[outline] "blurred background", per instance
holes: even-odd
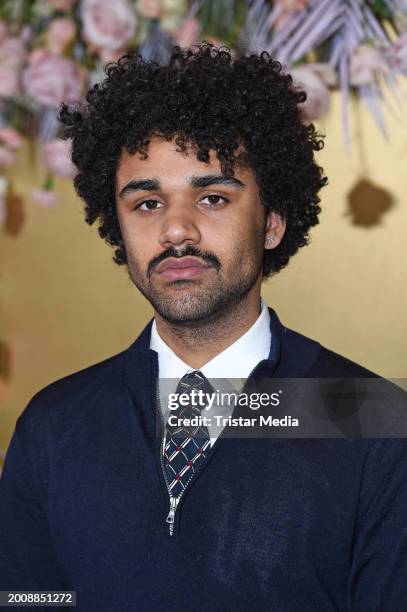
[[[112,262],[112,253],[93,228],[85,225],[82,206],[71,185],[75,170],[70,161],[70,143],[59,139],[57,115],[61,100],[79,104],[89,87],[103,78],[103,66],[130,51],[164,64],[174,45],[188,46],[202,39],[245,53],[269,51],[307,92],[308,98],[301,109],[304,122],[313,122],[326,136],[326,145],[317,156],[330,181],[322,193],[321,224],[311,231],[311,244],[294,257],[287,268],[263,285],[264,300],[277,311],[283,323],[389,379],[407,377],[407,274],[406,270],[407,190],[406,76],[407,72],[407,2],[403,0],[252,0],[206,0],[195,2],[184,0],[0,0],[0,258],[0,466],[17,418],[33,394],[50,382],[121,351],[130,344],[153,315],[150,306],[129,282],[126,271]]]

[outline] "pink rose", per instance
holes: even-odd
[[[17,150],[21,146],[22,142],[22,138],[19,132],[10,126],[0,127],[0,141],[9,148],[13,150]]]
[[[58,139],[43,144],[42,149],[42,159],[45,166],[53,174],[67,178],[73,178],[77,171],[71,160],[71,141]]]
[[[356,48],[352,55],[350,65],[350,83],[354,86],[360,86],[369,84],[375,81],[377,73],[388,73],[389,69],[383,56],[379,50],[369,45],[361,45]]]
[[[61,55],[70,42],[74,39],[76,31],[76,26],[73,20],[67,17],[63,17],[52,20],[47,35],[47,48],[50,53]]]
[[[33,189],[31,192],[31,196],[34,201],[40,206],[44,208],[48,208],[55,207],[59,202],[59,197],[54,191],[41,189]]]
[[[45,49],[41,47],[32,50],[29,56],[28,60],[29,64],[33,65],[36,64],[45,58],[49,55]]]
[[[24,43],[20,38],[14,37],[10,37],[3,40],[0,45],[0,66],[9,68],[11,69],[20,70],[27,57],[27,52]]]
[[[76,0],[48,0],[50,6],[55,10],[64,11],[66,12],[71,10],[75,1]]]
[[[9,148],[2,146],[0,146],[0,167],[7,167],[11,166],[15,163],[16,159],[16,157],[13,151],[12,152]]]
[[[300,107],[300,112],[302,117],[305,122],[310,122],[320,118],[330,110],[330,94],[329,87],[336,85],[336,75],[332,68],[327,64],[316,63],[303,65],[292,69],[290,73],[294,80],[295,86],[305,91],[307,95],[307,100]]]
[[[47,106],[58,107],[62,101],[69,103],[79,102],[83,94],[86,76],[85,71],[79,67],[68,58],[54,55],[46,55],[30,64],[23,74],[23,84],[28,94],[38,103]]]
[[[134,35],[136,27],[136,19],[135,12],[128,0],[115,0],[114,2],[110,0],[83,0],[81,13],[83,26],[83,35],[85,40],[99,48],[114,50],[123,48],[128,40]]]
[[[0,64],[0,98],[6,98],[15,96],[19,93],[20,85],[19,73],[13,70],[6,67],[4,69]]]
[[[385,50],[384,53],[390,67],[399,71],[404,75],[407,76],[407,31],[404,31],[395,42],[395,43]]]

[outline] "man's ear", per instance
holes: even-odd
[[[270,211],[267,216],[266,224],[265,245],[265,249],[273,249],[277,247],[281,242],[283,238],[285,232],[286,226],[286,222],[279,214],[274,211]]]

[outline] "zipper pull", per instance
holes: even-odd
[[[177,505],[178,499],[174,497],[170,497],[170,509],[168,514],[166,518],[166,522],[169,526],[169,531],[170,535],[173,535],[174,527],[175,513]]]

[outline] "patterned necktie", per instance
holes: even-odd
[[[197,394],[192,394],[193,390],[212,393],[213,389],[201,371],[197,370],[183,376],[177,387],[176,394],[188,394],[190,399],[188,405],[179,405],[175,410],[171,410],[171,416],[180,418],[179,424],[171,427],[167,421],[163,460],[168,488],[172,497],[178,497],[182,494],[197,468],[206,458],[205,452],[210,449],[210,439],[207,427],[201,424],[194,426],[183,426],[182,418],[200,417],[203,404],[199,399],[194,400],[197,405],[192,404],[193,395],[197,398]]]

